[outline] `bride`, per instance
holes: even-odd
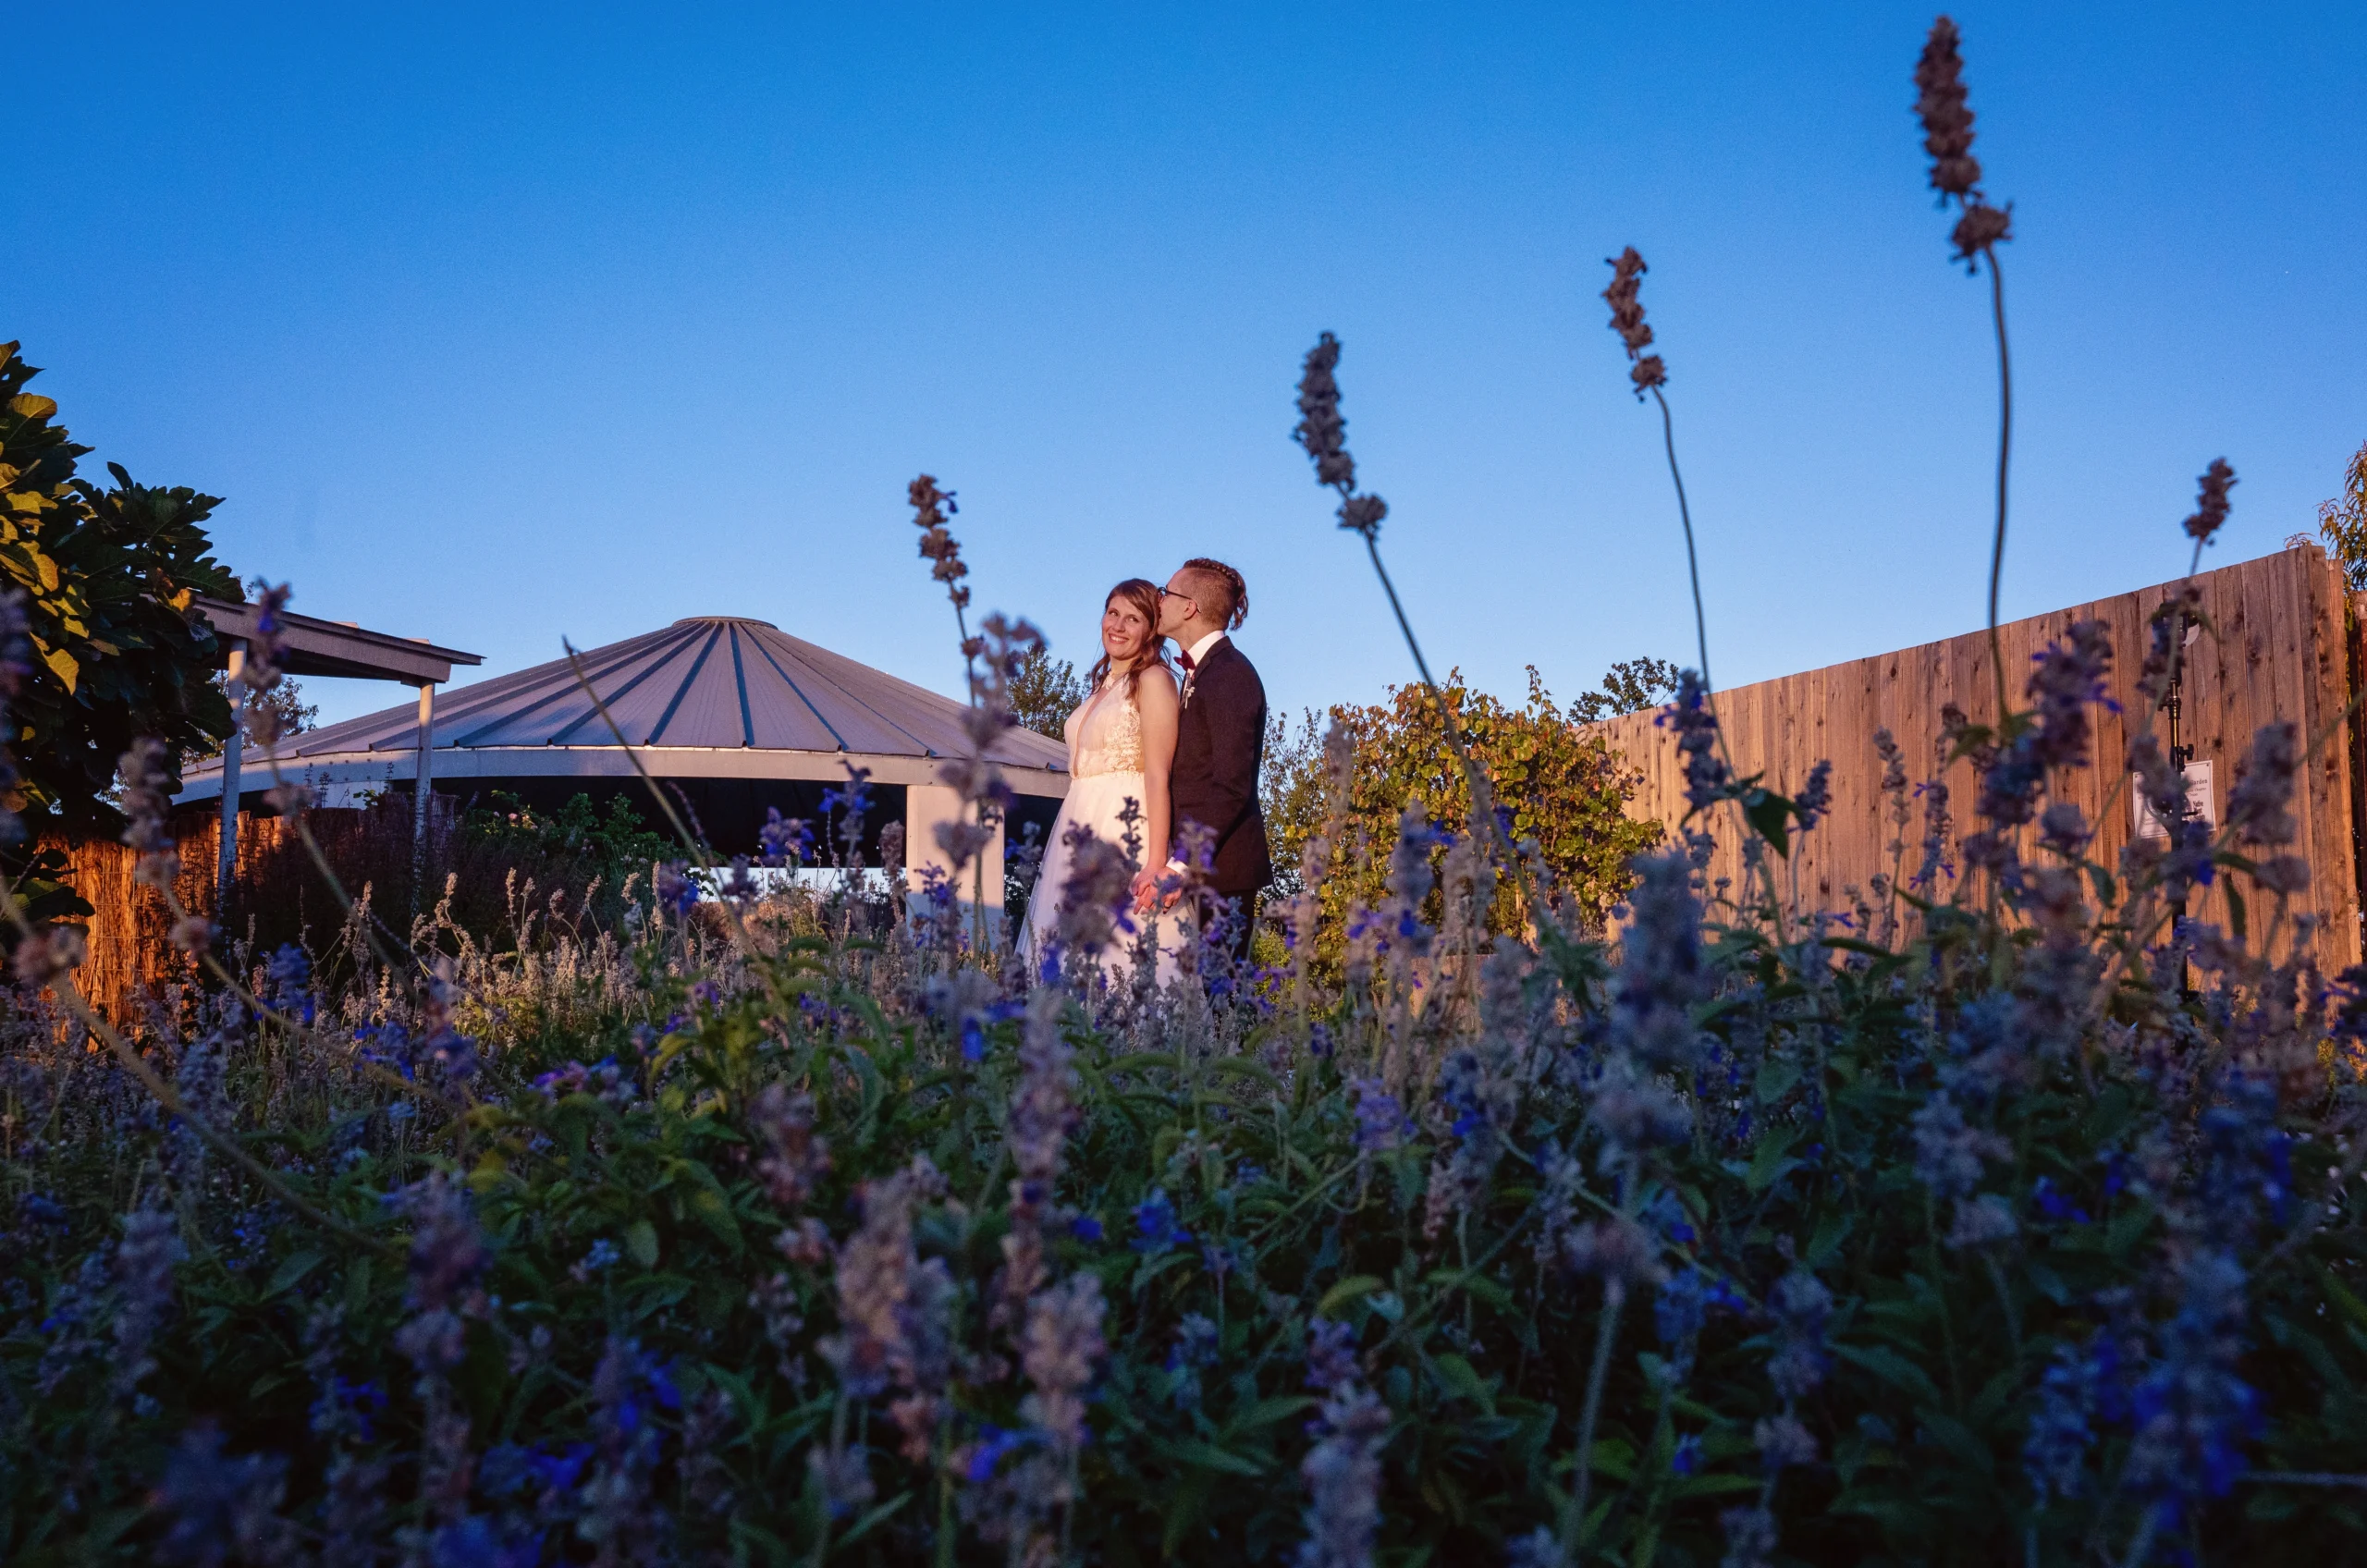
[[[1110,591],[1101,624],[1102,655],[1088,673],[1093,691],[1064,722],[1072,782],[1055,821],[1027,909],[1025,944],[1038,962],[1053,937],[1074,853],[1067,839],[1073,825],[1082,824],[1104,842],[1125,848],[1129,828],[1121,819],[1130,801],[1141,815],[1132,829],[1140,839],[1130,869],[1168,864],[1172,827],[1169,778],[1179,725],[1178,686],[1158,628],[1160,590],[1149,581],[1129,578]],[[1171,913],[1162,919],[1156,977],[1163,986],[1178,974],[1179,920]],[[1102,966],[1114,983],[1130,977],[1135,940],[1122,932],[1101,956]],[[1138,909],[1133,916],[1139,923],[1155,917]]]

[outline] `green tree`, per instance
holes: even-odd
[[[2362,443],[2347,468],[2342,494],[2319,505],[2319,529],[2332,554],[2344,567],[2348,587],[2354,592],[2367,590],[2367,443]]]
[[[1603,739],[1585,734],[1553,699],[1532,667],[1527,702],[1518,708],[1466,688],[1457,671],[1450,675],[1441,694],[1490,778],[1515,840],[1534,839],[1560,893],[1590,920],[1600,922],[1629,886],[1628,861],[1662,837],[1659,823],[1632,821],[1624,809],[1638,779]],[[1346,842],[1336,845],[1331,873],[1324,881],[1317,962],[1336,974],[1353,910],[1380,902],[1401,815],[1408,802],[1420,802],[1432,826],[1458,838],[1470,830],[1469,787],[1441,727],[1438,706],[1421,686],[1393,688],[1384,706],[1333,706],[1330,717],[1346,726],[1356,745]],[[1291,883],[1308,836],[1323,827],[1322,747],[1310,712],[1294,734],[1279,722],[1269,743],[1276,757],[1260,787],[1277,861]],[[1527,914],[1507,888],[1499,895],[1492,926],[1504,931],[1526,924]]]
[[[211,628],[191,607],[197,594],[240,598],[238,579],[210,555],[211,542],[202,524],[219,499],[185,487],[156,488],[137,484],[120,465],[108,464],[115,484],[104,489],[76,476],[77,460],[91,449],[69,439],[52,399],[24,389],[39,370],[23,362],[14,342],[0,344],[0,584],[24,593],[34,668],[9,709],[19,777],[13,803],[33,830],[114,833],[121,820],[106,801],[121,754],[139,735],[163,740],[176,779],[181,757],[216,749],[231,729],[231,712],[214,679],[221,659]]]
[[[1613,664],[1604,677],[1600,690],[1584,694],[1572,704],[1569,715],[1575,723],[1588,724],[1653,706],[1676,692],[1680,669],[1674,662],[1647,656]]]
[[[285,738],[313,729],[319,714],[317,704],[304,701],[300,683],[294,678],[285,676],[267,692],[247,694],[251,707],[267,708],[276,717],[276,733]],[[221,754],[225,747],[218,742],[204,750],[192,752],[189,760],[206,760]],[[215,673],[213,683],[228,703],[227,671]]]
[[[1030,648],[1009,683],[1009,700],[1021,726],[1056,741],[1063,740],[1063,727],[1068,717],[1089,694],[1085,680],[1068,660],[1052,661],[1046,645],[1038,643]]]

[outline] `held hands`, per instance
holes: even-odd
[[[1184,879],[1181,876],[1164,876],[1147,868],[1135,874],[1130,885],[1133,905],[1138,911],[1148,913],[1154,906],[1162,911],[1173,909],[1183,896]]]

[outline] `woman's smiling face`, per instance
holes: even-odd
[[[1152,628],[1141,610],[1122,597],[1113,596],[1106,605],[1101,629],[1102,646],[1115,663],[1133,659],[1144,651]]]

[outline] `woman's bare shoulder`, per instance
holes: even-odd
[[[1179,692],[1177,678],[1173,672],[1163,666],[1144,669],[1137,690],[1137,700],[1172,706],[1177,703]]]

